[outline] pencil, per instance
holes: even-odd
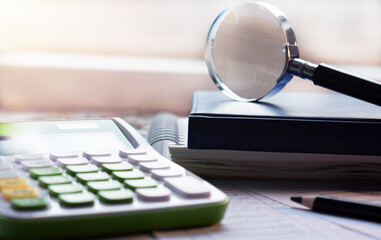
[[[360,202],[331,197],[319,195],[314,197],[306,196],[292,196],[291,199],[293,201],[301,204],[309,208],[314,211],[319,212],[356,218],[374,221],[381,222],[381,205],[377,205],[371,204],[364,202]]]

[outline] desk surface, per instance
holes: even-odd
[[[110,237],[109,239],[160,239],[167,240],[178,239],[182,240],[227,239],[341,239],[381,239],[381,224],[359,220],[321,214],[312,212],[301,206],[296,204],[289,200],[290,195],[323,194],[348,197],[357,200],[369,201],[381,204],[381,187],[380,183],[360,182],[355,183],[341,182],[296,182],[262,181],[210,180],[212,183],[228,194],[231,200],[224,219],[221,223],[206,227],[185,229],[170,231],[164,231],[135,235]],[[95,118],[117,116],[116,113],[28,113],[0,112],[0,121],[14,121],[18,120],[43,119],[82,118],[88,117]],[[137,116],[130,114],[125,114],[121,116],[132,125],[139,129],[141,133],[145,136],[151,115]]]

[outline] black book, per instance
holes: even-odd
[[[192,110],[189,116],[188,135],[188,149],[218,149],[275,152],[310,153],[339,154],[364,155],[381,156],[380,138],[381,134],[381,108],[377,106],[341,94],[325,93],[282,92],[270,98],[257,102],[239,102],[230,99],[218,91],[199,91],[194,94]]]

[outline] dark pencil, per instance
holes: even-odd
[[[374,221],[381,222],[381,205],[376,205],[363,202],[352,201],[348,200],[330,197],[326,196],[318,195],[318,196],[309,197],[295,196],[291,197],[292,201],[299,203],[309,208],[314,211],[331,214],[363,219]]]

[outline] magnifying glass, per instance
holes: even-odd
[[[312,80],[314,84],[381,106],[381,83],[347,73],[325,64],[314,64],[299,58],[299,52],[294,32],[288,20],[282,12],[270,4],[254,2],[244,2],[233,5],[222,12],[216,19],[212,25],[208,35],[205,52],[205,57],[210,75],[218,88],[229,97],[241,101],[256,101],[273,95],[283,88],[291,79],[294,75],[306,79]]]

